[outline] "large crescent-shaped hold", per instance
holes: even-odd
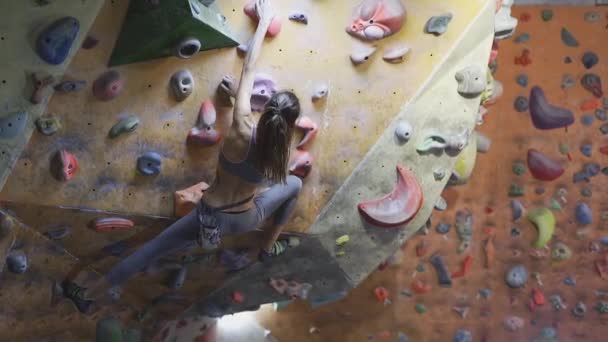
[[[207,100],[202,103],[199,113],[197,124],[190,131],[187,138],[187,143],[206,147],[215,145],[221,140],[222,134],[215,129],[216,117],[217,117],[216,110],[211,100]]]
[[[539,248],[544,248],[551,239],[554,233],[555,229],[556,220],[553,214],[549,209],[544,208],[540,208],[529,212],[528,216],[528,220],[533,223],[536,227],[538,231],[538,237],[534,243],[534,247]]]
[[[115,217],[111,217],[107,218],[101,218],[94,221],[93,224],[94,229],[98,232],[104,232],[123,231],[132,229],[134,226],[134,222],[128,219],[121,218]]]
[[[406,10],[400,0],[363,0],[355,9],[353,15],[353,19],[350,26],[345,29],[348,33],[358,38],[365,40],[378,40],[389,36],[399,31],[402,27],[406,19]]]
[[[539,86],[534,86],[531,91],[529,101],[529,108],[532,121],[535,127],[543,130],[567,127],[568,126],[574,123],[574,116],[572,112],[564,108],[554,106],[548,103],[543,90]]]
[[[529,149],[527,155],[527,163],[531,173],[536,179],[544,181],[552,181],[560,177],[564,173],[564,169],[560,163],[550,158],[544,154],[534,149]]]
[[[312,169],[313,164],[314,160],[313,155],[306,151],[297,150],[294,156],[291,160],[289,164],[289,173],[303,179],[306,178]]]
[[[279,16],[275,16],[272,21],[267,31],[266,36],[271,38],[276,36],[280,33],[282,26],[282,22]],[[252,20],[257,23],[259,22],[259,16],[256,10],[255,6],[256,0],[249,0],[244,7],[244,13]]]
[[[413,173],[407,169],[401,166],[397,166],[396,170],[397,174],[397,182],[392,192],[378,199],[365,202],[359,203],[358,208],[362,216],[370,223],[382,227],[396,227],[404,224],[413,219],[418,212],[422,205],[423,199],[423,194],[421,186]]]
[[[51,161],[51,172],[56,179],[60,181],[66,182],[72,179],[76,173],[79,167],[78,162],[76,158],[73,154],[66,150],[60,150],[56,152]]]
[[[306,116],[302,116],[295,123],[296,127],[304,132],[304,136],[296,148],[299,150],[307,150],[310,145],[316,136],[318,132],[318,125],[314,122],[310,118]]]

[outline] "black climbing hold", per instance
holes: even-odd
[[[26,125],[27,121],[27,112],[14,112],[0,118],[0,139],[11,139],[16,137],[22,132]]]
[[[174,271],[169,278],[167,284],[169,288],[174,290],[178,289],[182,287],[185,281],[187,273],[187,268],[184,266],[178,270]]]
[[[541,16],[542,20],[546,22],[551,20],[553,17],[553,11],[550,9],[544,9],[543,11],[542,9]]]
[[[575,47],[579,46],[579,43],[575,38],[566,28],[562,28],[561,33],[561,38],[564,44],[571,47]]]
[[[526,112],[529,108],[529,103],[527,98],[523,96],[519,96],[515,99],[514,103],[514,107],[516,111],[521,112]]]
[[[159,153],[153,152],[147,152],[137,159],[137,168],[139,172],[143,175],[150,176],[157,175],[161,172],[162,158]]]
[[[521,235],[521,231],[517,228],[512,228],[511,231],[511,236],[514,237],[519,237]]]
[[[585,52],[582,58],[582,62],[586,69],[589,69],[596,65],[599,61],[598,55],[593,52]]]
[[[25,253],[21,250],[11,250],[6,258],[6,262],[8,269],[12,272],[17,274],[21,274],[27,271],[28,265],[28,259]]]
[[[79,21],[73,17],[65,17],[56,21],[46,28],[38,37],[36,45],[36,52],[43,60],[50,64],[57,65],[63,63],[66,59],[75,40],[78,34],[80,26]]]
[[[60,83],[54,87],[56,91],[68,93],[71,92],[77,92],[81,90],[85,87],[87,82],[84,80],[76,80],[72,81],[64,81]]]
[[[70,232],[70,228],[68,227],[61,227],[59,228],[55,228],[48,231],[44,233],[45,236],[52,240],[60,240],[67,236]]]

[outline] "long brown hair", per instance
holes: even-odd
[[[266,105],[263,113],[257,125],[256,138],[256,165],[268,180],[275,183],[285,183],[287,174],[287,165],[289,161],[290,153],[290,148],[296,119],[300,114],[300,104],[298,99],[292,92],[286,91],[282,91],[273,95]]]

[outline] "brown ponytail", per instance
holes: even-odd
[[[265,109],[257,125],[256,138],[256,160],[257,166],[267,179],[274,183],[285,183],[287,174],[287,170],[290,154],[290,148],[296,119],[300,114],[300,106],[298,98],[292,93],[287,91],[275,93],[266,105]]]

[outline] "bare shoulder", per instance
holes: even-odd
[[[232,125],[224,140],[221,151],[227,157],[232,160],[241,160],[245,158],[249,149],[249,145],[253,132],[254,123],[252,119],[247,119],[242,121],[242,123],[238,125]]]

